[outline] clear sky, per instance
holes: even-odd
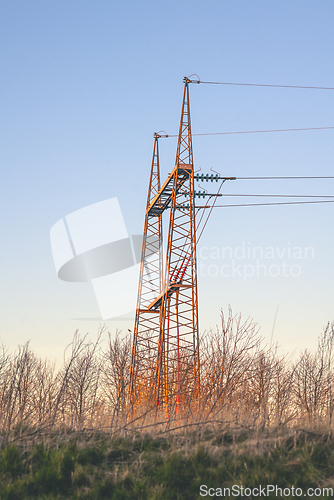
[[[257,1],[241,0],[172,1],[52,0],[2,0],[0,7],[1,109],[0,113],[1,211],[1,300],[0,339],[11,349],[29,340],[39,354],[58,359],[76,329],[95,336],[100,322],[76,321],[72,318],[98,318],[100,313],[90,284],[63,282],[57,278],[50,250],[50,227],[69,213],[102,200],[118,197],[129,234],[138,234],[142,229],[154,132],[163,129],[172,134],[178,130],[184,76],[197,73],[202,80],[334,87],[334,4],[332,0]],[[278,207],[220,208],[214,213],[199,244],[199,277],[200,323],[202,331],[218,324],[220,311],[231,305],[234,311],[253,318],[261,327],[262,335],[269,341],[278,306],[274,338],[283,352],[316,347],[317,338],[328,321],[334,321],[333,204]],[[192,85],[190,91],[193,132],[204,132],[334,126],[334,91]],[[230,176],[293,175],[333,175],[334,130],[269,134],[193,137],[195,168],[213,169]],[[334,194],[334,181],[240,181],[224,186],[224,193]],[[161,140],[161,166],[163,179],[174,165],[176,139]],[[108,330],[131,328],[131,321],[107,321]],[[261,268],[255,268],[262,249]]]

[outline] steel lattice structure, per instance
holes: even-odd
[[[158,141],[159,136],[155,133],[153,155],[144,225],[143,240],[135,322],[134,327],[130,373],[130,390],[129,394],[131,401],[138,401],[147,399],[147,390],[150,392],[154,391],[154,376],[158,346],[160,323],[159,311],[151,310],[149,306],[153,299],[162,293],[163,280],[162,233],[162,213],[152,215],[148,209],[160,191],[160,175]]]
[[[139,281],[137,306],[133,337],[129,392],[129,399],[134,404],[144,402],[153,401],[170,409],[185,405],[199,393],[200,371],[199,352],[196,244],[194,174],[189,97],[189,79],[185,77],[182,107],[175,166],[161,187],[160,182],[158,144],[159,135],[155,134],[153,156],[145,219],[140,276]],[[166,210],[170,211],[167,247],[164,272],[162,258],[162,215]]]

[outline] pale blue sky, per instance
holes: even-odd
[[[139,233],[142,227],[154,132],[163,129],[170,133],[177,133],[184,76],[196,73],[204,80],[334,86],[333,53],[334,5],[332,1],[168,1],[29,1],[6,0],[0,6],[1,109],[0,113],[1,211],[1,300],[0,339],[11,348],[30,339],[33,347],[43,355],[58,357],[76,329],[96,335],[98,322],[75,322],[71,318],[96,317],[100,314],[90,285],[61,282],[55,272],[50,247],[49,232],[52,225],[67,214],[93,203],[117,196],[130,234]],[[317,337],[326,322],[334,320],[333,277],[333,204],[314,206],[218,209],[209,222],[199,247],[255,247],[314,247],[314,259],[300,261],[300,277],[256,278],[199,276],[201,329],[213,327],[219,322],[219,310],[231,304],[233,310],[256,319],[265,338],[269,339],[277,305],[279,309],[274,337],[284,351],[315,346]],[[190,89],[193,132],[334,126],[334,91],[322,91],[193,85]],[[227,175],[333,175],[334,131],[323,131],[194,138],[194,163],[205,172],[211,167]],[[333,194],[334,182],[259,183],[241,182],[224,187],[226,193],[270,193]],[[166,176],[174,162],[176,142],[173,138],[161,142],[162,177]],[[109,322],[109,330],[129,327],[125,322]]]

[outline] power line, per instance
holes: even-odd
[[[215,82],[209,81],[193,80],[187,79],[190,83],[201,84],[221,85],[238,86],[264,87],[281,88],[304,89],[327,90],[334,90],[334,87],[310,86],[291,85],[273,84],[244,83],[236,82]],[[262,130],[240,131],[223,132],[209,133],[197,133],[191,135],[195,136],[227,135],[238,134],[263,133],[284,132],[299,131],[322,130],[327,130],[334,129],[333,125],[328,127],[316,127],[300,128],[278,129]],[[160,135],[159,133],[159,137],[165,138],[174,137],[178,137],[178,134],[164,134]]]
[[[237,131],[218,132],[202,133],[193,133],[192,136],[204,136],[227,135],[247,134],[264,133],[286,132],[303,131],[326,130],[333,130],[334,126],[326,126],[324,127],[317,127],[299,128],[277,129],[259,130]],[[178,134],[159,134],[159,138],[174,138],[178,137]]]
[[[283,202],[261,203],[242,204],[220,205],[215,205],[215,208],[222,208],[239,207],[260,206],[284,205],[310,204],[327,203],[334,203],[334,200],[320,200],[318,201],[307,201],[287,202]],[[205,206],[197,206],[194,208],[207,209],[205,208],[210,208],[212,207],[207,205]]]
[[[237,177],[234,179],[239,180],[280,180],[301,179],[334,179],[334,176],[261,176],[257,177]]]
[[[280,129],[257,130],[245,131],[220,132],[212,133],[199,133],[191,134],[194,136],[201,136],[222,135],[226,135],[245,134],[262,133],[285,132],[300,131],[323,130],[327,130],[334,129],[334,126],[331,126],[327,127],[316,127],[302,128]]]
[[[217,197],[215,197],[215,198],[212,205],[211,204],[211,209],[207,217],[201,230],[201,232],[198,238],[196,243],[198,243],[202,235],[206,225],[209,219],[213,209],[215,206],[216,200],[217,202]],[[218,190],[217,194],[219,194],[221,189],[223,185],[226,181],[226,179],[223,179]]]
[[[274,84],[269,84],[247,83],[225,82],[216,82],[196,80],[190,80],[190,83],[203,84],[219,85],[242,86],[263,87],[284,88],[303,89],[326,90],[334,90],[334,87],[311,86],[290,85]]]
[[[241,177],[225,177],[218,175],[210,177],[211,176],[206,177],[204,173],[202,178],[200,174],[195,174],[195,179],[197,182],[202,181],[206,181],[231,180],[235,181],[236,180],[283,180],[318,179],[334,179],[334,176],[263,176]]]
[[[294,198],[334,198],[334,195],[303,195],[297,194],[299,195],[287,194],[226,194],[224,193],[220,196],[227,197],[273,197]]]

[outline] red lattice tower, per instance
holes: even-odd
[[[164,404],[168,409],[184,407],[192,400],[196,400],[199,393],[200,371],[199,355],[196,247],[194,173],[189,98],[189,79],[185,77],[183,99],[175,166],[161,187],[159,181],[158,134],[155,138],[154,149],[145,221],[137,307],[133,338],[129,391],[129,398],[132,403],[154,401],[160,406]],[[164,273],[162,263],[162,214],[170,209],[167,249]],[[152,278],[147,278],[146,271],[152,270]],[[149,302],[149,294],[156,294]]]

